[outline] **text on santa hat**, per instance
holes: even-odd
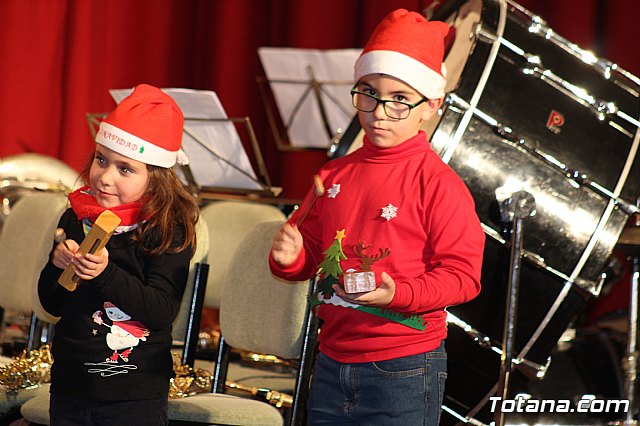
[[[130,142],[107,130],[100,127],[99,133],[105,141],[107,140],[115,143],[133,151],[138,151],[138,144]],[[144,149],[142,146],[138,152],[143,153]]]

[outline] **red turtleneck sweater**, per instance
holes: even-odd
[[[333,304],[321,304],[319,314],[324,321],[320,335],[320,350],[331,358],[344,363],[379,361],[418,354],[435,349],[446,336],[446,307],[469,301],[479,293],[484,237],[471,195],[463,182],[431,149],[425,133],[420,133],[394,148],[378,148],[365,138],[363,147],[350,155],[330,161],[318,172],[327,191],[315,203],[300,229],[304,239],[304,248],[294,264],[283,268],[270,259],[271,270],[275,275],[288,280],[306,280],[316,273],[324,252],[333,242],[337,231],[344,229],[346,236],[341,243],[347,259],[341,262],[342,271],[360,268],[360,260],[355,250],[359,242],[371,246],[365,253],[374,256],[382,249],[389,248],[390,254],[371,265],[379,284],[381,272],[387,272],[396,283],[394,299],[386,308],[408,315],[420,315],[427,324],[425,331],[414,329],[388,319]],[[314,195],[311,191],[303,202],[308,204]],[[290,220],[295,224],[296,214]]]

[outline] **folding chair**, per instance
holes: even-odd
[[[286,420],[288,424],[301,424],[311,373],[317,326],[309,308],[308,297],[311,290],[309,283],[288,283],[274,278],[269,271],[268,256],[273,235],[282,224],[283,220],[272,222],[260,223],[247,233],[238,246],[229,265],[227,279],[220,301],[220,319],[221,335],[212,389],[212,393],[204,393],[182,399],[169,401],[169,417],[172,425],[218,424],[229,425],[282,425]],[[299,365],[293,396],[293,405],[283,418],[283,414],[272,405],[255,399],[224,394],[227,368],[229,347],[260,353],[272,354],[285,359],[298,359]]]
[[[220,308],[220,297],[225,284],[229,270],[229,264],[239,243],[248,232],[258,223],[281,220],[285,219],[284,213],[272,205],[251,202],[231,201],[214,201],[201,208],[201,216],[208,225],[210,237],[209,255],[211,270],[208,280],[205,302],[205,307]]]

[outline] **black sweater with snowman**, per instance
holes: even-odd
[[[55,327],[52,349],[54,361],[51,371],[51,393],[75,398],[107,401],[152,399],[168,396],[169,382],[173,372],[171,354],[172,324],[178,312],[188,276],[192,250],[188,249],[178,253],[167,253],[157,256],[146,256],[137,242],[132,241],[132,231],[112,236],[107,245],[109,260],[106,269],[95,279],[81,282],[75,291],[70,292],[56,282],[63,271],[49,261],[41,272],[38,288],[40,302],[47,312],[61,318]],[[60,219],[59,226],[65,230],[68,239],[72,239],[80,244],[84,238],[83,225],[69,208]]]

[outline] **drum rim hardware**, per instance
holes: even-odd
[[[461,329],[475,342],[484,349],[490,350],[500,356],[502,355],[502,349],[499,342],[496,341],[489,336],[481,332],[451,312],[447,312],[447,324],[454,325]],[[519,356],[512,359],[514,366],[524,373],[527,376],[534,376],[539,379],[544,378],[551,364],[552,358],[548,357],[545,364],[540,364]]]
[[[527,153],[551,168],[562,174],[574,184],[588,189],[609,202],[578,262],[567,281],[575,282],[586,261],[591,254],[595,245],[599,238],[603,228],[613,212],[614,207],[618,207],[627,214],[637,213],[639,210],[637,206],[623,199],[619,195],[626,182],[637,151],[640,144],[640,129],[638,132],[626,160],[624,168],[620,175],[613,193],[603,186],[592,180],[585,174],[572,169],[545,152],[528,144],[526,140],[514,134],[512,130],[481,110],[472,108],[471,105],[454,93],[447,95],[446,102],[466,110],[465,116],[470,111],[493,130],[499,137],[501,141]],[[586,289],[595,295],[599,287],[598,283],[589,281],[590,287]],[[586,284],[588,280],[581,280],[580,283]]]
[[[539,56],[527,52],[516,45],[505,39],[496,37],[498,42],[523,59],[529,66],[522,69],[525,74],[534,76],[552,86],[566,95],[571,99],[588,108],[597,116],[599,120],[604,120],[612,116],[616,116],[626,121],[637,128],[640,126],[640,121],[621,111],[613,101],[600,100],[590,94],[585,90],[571,83],[544,66]],[[613,127],[630,137],[634,136],[620,126],[611,123]],[[492,41],[495,36],[489,34],[485,31],[481,31],[481,36]],[[575,54],[582,58],[584,54],[578,55],[575,49],[568,50]],[[627,91],[637,96],[637,92],[629,88]],[[612,69],[615,64],[611,64],[607,66]]]
[[[588,175],[577,170],[572,169],[545,152],[528,144],[526,140],[514,134],[512,129],[479,109],[473,107],[467,102],[454,93],[449,93],[444,101],[448,104],[467,111],[473,110],[473,114],[490,127],[500,137],[502,141],[530,154],[536,158],[562,174],[577,185],[586,187],[605,199],[610,199],[626,213],[631,214],[637,213],[640,209],[634,204],[619,197],[620,189],[618,189],[614,192],[609,191],[602,185],[590,179]],[[635,155],[629,155],[619,182],[617,187],[622,187],[625,183]],[[631,149],[634,154],[638,149],[638,140],[635,140]]]
[[[609,80],[615,74],[624,79],[637,86],[635,90],[628,85],[616,80],[615,84],[627,91],[633,96],[638,97],[640,96],[638,89],[640,85],[640,78],[632,74],[610,61],[597,57],[590,51],[585,50],[561,36],[549,27],[546,21],[539,16],[534,14],[512,0],[507,0],[512,11],[518,13],[524,21],[528,20],[530,24],[528,28],[528,33],[537,34],[559,47],[569,54],[577,57],[584,62],[592,65],[599,70],[603,78]]]
[[[499,10],[498,24],[495,33],[495,38],[491,43],[490,53],[470,101],[468,102],[469,107],[464,113],[460,124],[452,138],[452,142],[447,147],[441,156],[442,160],[448,164],[463,136],[476,110],[485,88],[498,55],[500,44],[499,40],[502,39],[506,25],[507,17],[507,4],[505,0],[498,0]],[[479,25],[476,30],[480,33],[483,32],[483,25]],[[449,97],[447,95],[445,102]]]

